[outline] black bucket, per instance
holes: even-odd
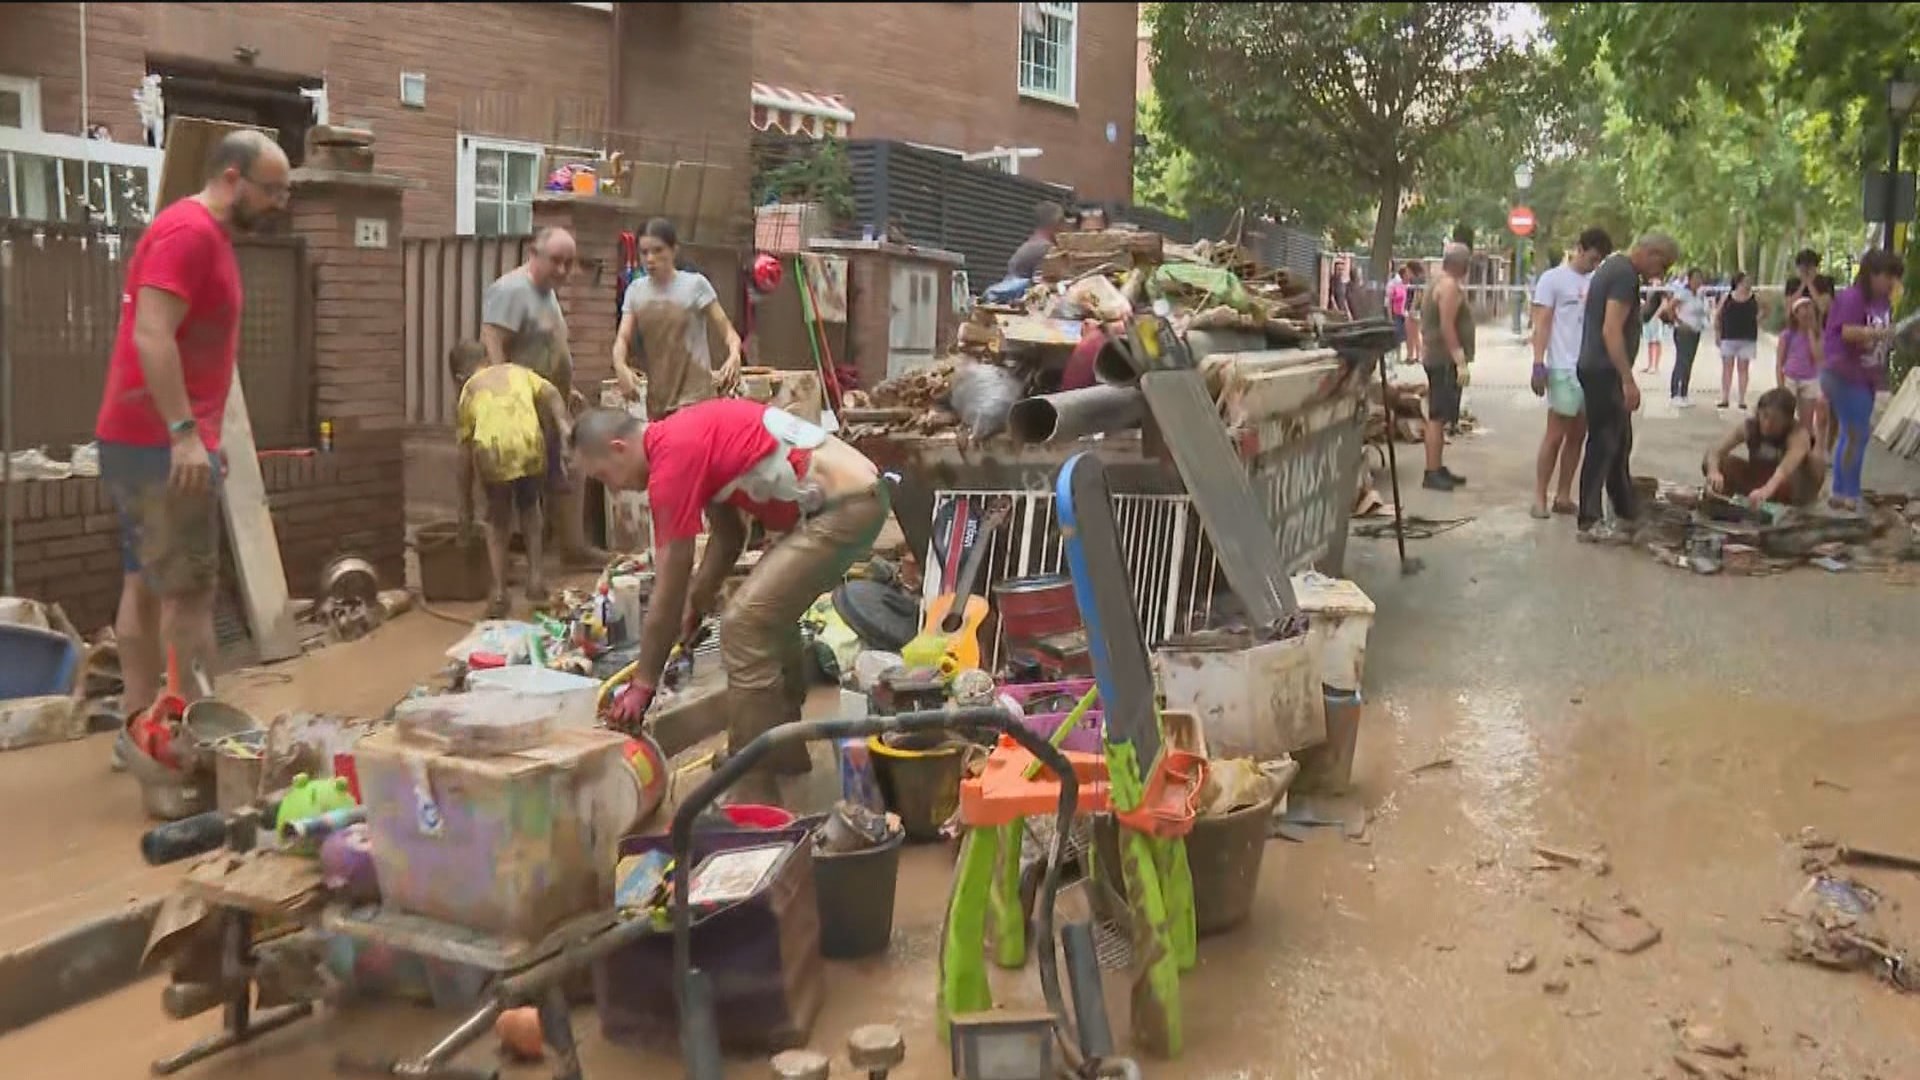
[[[1220,816],[1199,816],[1185,841],[1193,888],[1196,931],[1201,936],[1224,932],[1244,922],[1251,913],[1257,889],[1261,861],[1268,838],[1269,824],[1276,797]]]
[[[887,950],[891,937],[900,854],[905,832],[898,832],[876,847],[845,853],[828,853],[816,849],[813,855],[813,871],[820,930],[819,953],[825,958],[847,960],[872,956]]]

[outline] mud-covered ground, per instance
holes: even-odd
[[[1675,1076],[1676,1023],[1708,1023],[1741,1041],[1756,1075],[1847,1078],[1920,1076],[1920,997],[1903,997],[1865,974],[1825,972],[1787,960],[1781,909],[1805,881],[1796,839],[1805,826],[1848,842],[1920,852],[1920,594],[1872,576],[1804,569],[1771,579],[1698,578],[1631,551],[1576,545],[1570,521],[1533,522],[1526,510],[1540,412],[1523,393],[1524,356],[1493,345],[1468,397],[1485,428],[1451,448],[1450,463],[1472,483],[1449,497],[1408,490],[1409,508],[1427,517],[1471,517],[1463,527],[1411,544],[1425,571],[1402,577],[1390,541],[1354,539],[1347,570],[1379,604],[1369,655],[1356,796],[1346,808],[1373,818],[1361,839],[1325,828],[1301,843],[1268,842],[1252,923],[1201,944],[1201,965],[1184,980],[1189,1050],[1179,1062],[1146,1064],[1149,1077],[1366,1077]],[[945,1051],[932,1036],[934,958],[950,853],[923,847],[907,852],[890,954],[873,962],[828,965],[826,1007],[814,1029],[814,1048],[834,1051],[857,1023],[891,1021],[906,1030],[911,1057],[896,1077],[946,1077]],[[144,1076],[147,1061],[213,1029],[215,1017],[170,1024],[159,1014],[157,982],[148,982],[0,1039],[8,1077]],[[420,1049],[456,1018],[400,1006],[313,1021],[187,1073],[196,1078],[323,1076],[340,1047]],[[1724,418],[1710,408],[1648,415],[1639,426],[1639,471],[1685,478]],[[1624,900],[1662,931],[1660,942],[1634,956],[1611,953],[1575,928],[1575,913]],[[579,1013],[588,1076],[675,1075],[672,1047],[648,1055],[606,1046],[588,1009]],[[1887,926],[1902,940],[1920,944],[1920,875],[1871,870],[1860,874],[1888,896]],[[344,688],[316,657],[271,696],[325,708]],[[1610,872],[1535,869],[1534,845],[1606,850]],[[1913,471],[1875,461],[1868,486],[1914,489]],[[367,649],[363,664],[411,662],[431,649]],[[382,633],[441,638],[412,617]],[[1696,398],[1718,371],[1709,346],[1701,357]],[[766,1076],[764,1060],[741,1059],[730,1075]],[[1402,475],[1417,484],[1417,448],[1408,447]],[[1517,954],[1533,956],[1530,972],[1507,971]]]

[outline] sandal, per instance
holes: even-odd
[[[501,594],[491,598],[485,611],[485,618],[491,620],[498,620],[505,619],[509,613],[509,603],[505,595]]]
[[[1552,505],[1552,513],[1558,515],[1576,515],[1579,507],[1573,501],[1557,500]]]
[[[1530,508],[1530,516],[1536,520],[1548,520],[1550,516],[1547,506],[1542,503],[1535,503]]]

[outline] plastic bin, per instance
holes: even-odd
[[[601,684],[593,679],[532,664],[517,664],[501,668],[473,670],[467,675],[467,688],[471,692],[508,691],[536,701],[549,701],[553,710],[553,723],[556,728],[592,728],[595,723],[595,702]]]
[[[1255,645],[1246,635],[1221,633],[1171,641],[1161,646],[1155,656],[1167,708],[1193,713],[1198,718],[1210,754],[1215,758],[1247,757],[1266,762],[1325,740],[1323,690],[1309,634]]]
[[[366,806],[376,872],[383,901],[401,910],[510,938],[535,941],[569,918],[611,907],[619,837],[634,817],[635,783],[624,756],[625,736],[602,730],[560,730],[542,745],[515,753],[488,757],[456,757],[407,741],[390,729],[367,737],[355,747],[356,766]]]
[[[81,658],[81,650],[71,638],[57,631],[15,624],[0,624],[0,700],[70,694],[73,690],[75,673]]]
[[[1309,618],[1309,640],[1319,663],[1321,681],[1327,686],[1346,691],[1359,691],[1362,685],[1366,648],[1375,612],[1374,602],[1353,582],[1310,572],[1292,577],[1292,584],[1301,609]]]
[[[886,952],[891,939],[900,852],[906,836],[902,830],[874,848],[844,853],[813,852],[815,885],[820,926],[820,950],[823,957],[843,960],[858,959]]]
[[[822,819],[817,816],[778,830],[699,829],[693,833],[691,854],[694,865],[714,853],[790,840],[795,845],[756,895],[696,922],[691,935],[692,963],[711,977],[719,1036],[724,1047],[741,1052],[773,1052],[805,1044],[824,998],[824,967],[820,957],[820,925],[809,836]],[[678,1047],[679,1020],[674,981],[673,941],[670,931],[642,938],[592,965],[594,995],[604,1038],[621,1046],[670,1050]],[[620,858],[672,847],[667,835],[628,837],[620,846]]]

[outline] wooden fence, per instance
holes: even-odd
[[[63,459],[69,445],[91,441],[121,314],[126,267],[139,240],[139,229],[105,230],[0,220],[0,244],[7,248],[9,268],[0,301],[1,332],[11,355],[12,407],[10,441],[15,448],[46,446]],[[279,449],[313,444],[312,284],[303,239],[284,237],[247,237],[235,243],[244,292],[238,351],[256,442],[261,449]]]
[[[523,262],[530,236],[451,236],[403,241],[404,269],[405,400],[407,421],[413,425],[445,426],[453,423],[457,397],[445,360],[450,349],[463,340],[478,340],[482,324],[481,307],[484,291],[494,280]]]

